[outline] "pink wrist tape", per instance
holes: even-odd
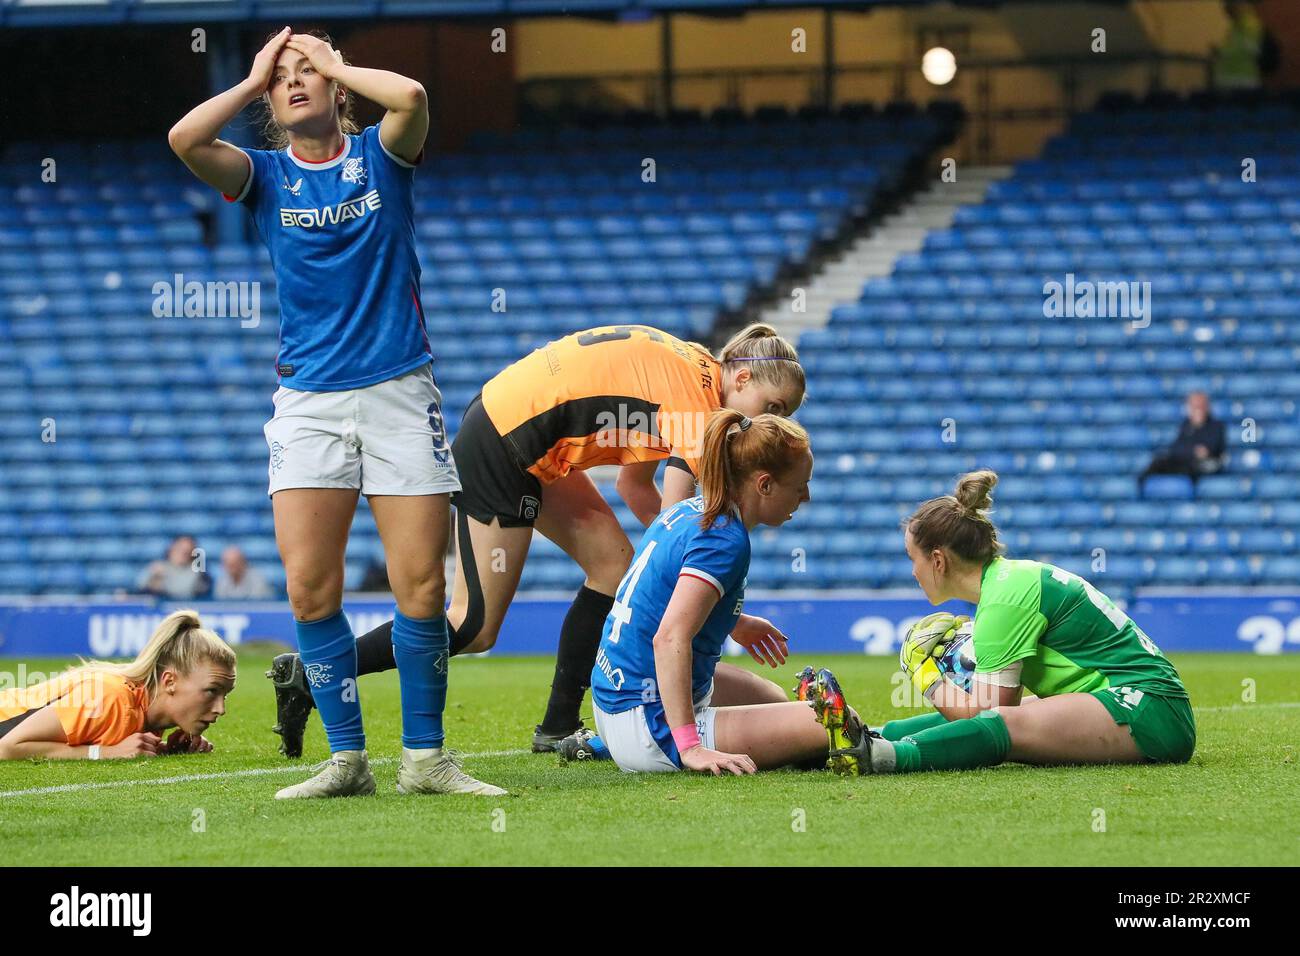
[[[696,746],[700,746],[701,742],[696,725],[693,723],[672,729],[672,736],[679,752],[684,752]]]

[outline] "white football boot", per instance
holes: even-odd
[[[304,782],[279,790],[276,794],[276,799],[319,798],[364,795],[373,795],[377,787],[368,762],[367,752],[363,750],[337,751],[331,758],[320,766],[320,772]]]
[[[423,794],[446,793],[498,796],[507,795],[507,791],[476,779],[463,772],[457,759],[451,752],[441,748],[413,750],[404,747],[397,777],[397,791],[402,794]]]

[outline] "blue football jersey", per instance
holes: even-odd
[[[414,166],[387,151],[379,139],[379,124],[345,137],[340,154],[323,162],[300,160],[289,147],[281,150],[244,149],[251,162],[251,174],[239,196],[226,198],[244,203],[269,251],[277,282],[280,313],[280,341],[276,367],[282,386],[304,391],[334,391],[357,388],[395,378],[432,360],[419,295],[420,270],[415,247],[412,186]]]
[[[606,619],[592,677],[593,701],[607,714],[619,713],[658,700],[653,640],[680,575],[690,575],[711,584],[720,598],[692,643],[692,696],[697,701],[708,691],[723,646],[741,612],[750,557],[749,531],[737,517],[719,517],[708,531],[699,527],[704,505],[701,495],[681,501],[660,514],[645,532],[615,596],[615,604]]]

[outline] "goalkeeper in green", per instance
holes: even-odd
[[[904,522],[906,547],[917,580],[932,605],[956,598],[976,604],[972,638],[976,666],[969,693],[942,677],[936,662],[964,619],[938,613],[922,620],[910,631],[899,658],[915,685],[935,706],[938,712],[889,722],[880,733],[867,729],[850,709],[819,699],[820,687],[809,688],[815,711],[830,735],[831,765],[842,772],[881,773],[986,767],[1008,760],[1031,764],[1183,763],[1189,760],[1195,747],[1195,725],[1188,696],[1175,668],[1140,628],[1107,597],[1076,575],[1046,563],[1006,559],[996,529],[987,516],[997,475],[986,469],[961,476],[954,494],[926,501]],[[1021,701],[1025,689],[1036,696]]]

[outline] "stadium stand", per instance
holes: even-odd
[[[1300,332],[1295,303],[1300,253],[1300,133],[1290,104],[1223,106],[1172,102],[1159,109],[1127,103],[1076,117],[1072,127],[927,242],[799,342],[810,376],[810,398],[798,417],[812,430],[818,460],[813,501],[783,535],[757,530],[751,588],[911,587],[897,523],[919,499],[948,491],[957,472],[988,465],[1004,475],[995,499],[1011,550],[1085,573],[1115,597],[1141,586],[1291,584],[1298,579]],[[192,183],[161,143],[62,147],[60,185],[34,186],[13,171],[49,153],[28,143],[8,146],[0,172],[14,214],[0,229],[0,437],[56,430],[41,446],[10,441],[0,464],[0,593],[105,592],[127,587],[176,531],[195,533],[211,550],[237,542],[256,565],[278,574],[265,482],[264,422],[274,384],[274,279],[260,245],[207,246],[204,221],[216,198]],[[944,135],[928,115],[798,118],[772,113],[749,120],[616,125],[480,138],[467,153],[432,158],[416,180],[425,306],[450,428],[485,379],[541,342],[580,327],[645,322],[691,338],[709,338],[721,313],[733,313],[866,208]],[[1196,486],[1166,476],[1139,497],[1135,477],[1176,430],[1185,393],[1204,388],[1229,428],[1229,467]],[[237,318],[153,318],[154,282],[184,279],[261,282],[263,322],[244,329]],[[1119,317],[1045,317],[1044,283],[1089,280],[1151,283],[1150,325]],[[582,573],[540,537],[523,578],[526,589],[576,588]],[[361,510],[349,555],[350,585],[379,546],[368,510]],[[506,289],[507,312],[490,311],[494,288]],[[1243,183],[1244,158],[1270,174]],[[656,159],[656,184],[641,179],[644,157]]]
[[[238,543],[252,563],[282,582],[265,489],[266,446],[260,429],[271,411],[276,347],[275,278],[261,243],[208,245],[215,195],[196,184],[160,141],[96,144],[10,144],[0,165],[0,189],[14,212],[0,228],[0,438],[43,436],[42,443],[9,441],[0,463],[0,594],[105,593],[131,588],[140,571],[177,532],[197,535],[214,566],[221,547]],[[906,167],[946,137],[945,120],[913,111],[856,109],[839,116],[791,116],[777,109],[753,117],[679,115],[671,122],[521,132],[508,140],[484,137],[463,154],[431,157],[416,179],[417,225],[423,268],[422,297],[451,432],[474,393],[501,367],[551,338],[588,326],[644,322],[690,338],[709,338],[720,315],[733,311],[865,211],[880,193],[899,188]],[[261,320],[158,314],[189,282],[259,283]],[[576,588],[582,572],[540,538],[522,582],[527,589]],[[348,584],[355,587],[379,546],[372,519],[360,510],[349,549]],[[33,185],[30,171],[51,155],[59,156],[58,183]],[[780,561],[772,561],[753,584],[782,584]],[[505,290],[506,312],[492,312],[493,289]],[[647,156],[655,161],[653,184],[642,180]],[[639,525],[621,504],[619,516],[630,531]]]
[[[835,311],[828,326],[800,339],[814,395],[799,416],[810,428],[819,457],[813,504],[799,514],[809,553],[833,556],[818,573],[825,584],[909,586],[911,566],[899,552],[897,522],[921,498],[949,492],[953,475],[976,466],[994,467],[1003,477],[994,499],[1011,551],[1084,573],[1108,594],[1123,597],[1139,586],[1288,585],[1297,581],[1300,459],[1300,323],[1296,322],[1300,258],[1300,137],[1294,105],[1276,102],[1221,106],[1173,101],[1159,109],[1120,103],[1076,118],[1070,129],[1004,181],[993,183],[984,203],[959,210],[952,228],[930,234],[921,253],[900,258],[892,276],[865,284],[860,301]],[[1188,479],[1170,476],[1139,498],[1134,478],[1176,431],[1186,392],[1205,389],[1228,428],[1229,463],[1225,473],[1202,478],[1194,492]],[[1150,325],[1120,317],[1045,317],[1045,282],[1064,283],[1071,272],[1078,281],[1150,282]],[[1247,158],[1269,173],[1257,182],[1242,180]]]

